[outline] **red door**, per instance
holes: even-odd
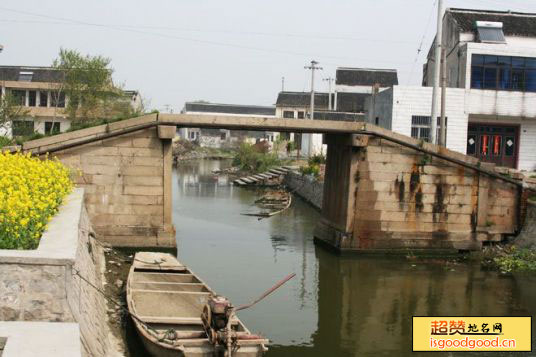
[[[519,135],[519,126],[513,126],[490,124],[471,124],[468,126],[467,149],[467,154],[474,156],[485,162],[490,162],[494,163],[498,166],[516,168],[518,159]]]

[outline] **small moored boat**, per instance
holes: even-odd
[[[174,256],[165,253],[137,252],[134,258],[127,282],[127,300],[128,308],[140,337],[148,352],[154,356],[235,356],[246,357],[261,356],[267,349],[268,340],[256,335],[251,334],[235,314],[234,308],[227,299],[216,295],[205,283],[190,270],[179,262]]]

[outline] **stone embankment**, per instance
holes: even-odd
[[[102,290],[104,283],[104,258],[102,246],[95,240],[91,224],[83,202],[84,189],[75,189],[50,223],[49,228],[42,236],[38,249],[34,250],[0,250],[0,321],[18,321],[26,323],[28,329],[33,331],[36,323],[50,323],[49,330],[60,332],[67,328],[65,338],[68,338],[70,329],[58,323],[75,323],[80,333],[81,351],[77,354],[62,354],[72,356],[119,356],[117,343],[110,338],[105,299],[92,285]],[[8,334],[5,351],[26,351],[27,347],[15,344],[25,339],[10,339],[11,334],[10,325],[4,324],[0,333]],[[65,350],[56,348],[56,352]],[[40,356],[50,356],[45,353]]]
[[[530,199],[527,202],[526,214],[525,219],[524,225],[522,229],[520,234],[515,241],[516,245],[523,248],[536,248],[536,195],[534,200]]]
[[[294,171],[289,171],[286,175],[283,182],[291,191],[308,202],[316,208],[316,209],[321,210],[322,208],[323,194],[323,182],[318,180],[312,176],[308,175],[302,175],[301,173]]]

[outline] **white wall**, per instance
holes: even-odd
[[[33,118],[29,118],[24,120],[33,120],[34,122],[34,131],[38,132],[42,134],[45,134],[45,122],[51,122],[53,121],[57,123],[60,123],[60,132],[64,132],[70,128],[71,124],[71,120],[64,118],[58,117],[54,119],[53,118],[45,117],[37,117]]]
[[[432,87],[423,87],[393,86],[392,131],[411,136],[411,124],[413,115],[426,116],[431,116]],[[447,104],[446,115],[448,119],[447,132],[447,148],[466,154],[466,144],[468,116],[465,111],[465,91],[462,89],[450,88],[447,91]],[[379,96],[383,96],[387,92],[382,92]]]

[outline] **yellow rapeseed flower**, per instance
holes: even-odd
[[[29,154],[0,152],[0,249],[32,249],[37,247],[40,237],[45,229],[47,224],[55,213],[67,194],[71,192],[73,184],[70,178],[70,170],[56,159],[50,161],[47,157],[41,160]]]

